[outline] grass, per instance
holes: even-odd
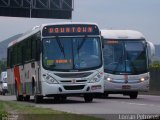
[[[1,120],[3,116],[7,114],[6,110],[5,112],[5,107],[3,102],[0,101],[0,120]]]
[[[15,102],[11,101],[0,101],[0,120],[2,120],[2,116],[9,116],[18,115],[18,120],[102,120],[101,118],[97,118],[89,116],[74,114],[68,113],[57,111],[47,108],[34,107],[33,105],[29,105],[22,103]]]

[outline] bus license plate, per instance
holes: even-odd
[[[122,89],[127,89],[125,90],[131,89],[131,86],[129,85],[124,85],[123,84]]]

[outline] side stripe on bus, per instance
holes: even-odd
[[[17,84],[17,88],[19,94],[20,92],[20,85],[21,87],[20,75],[19,66],[15,66],[17,67],[14,67],[14,76]]]

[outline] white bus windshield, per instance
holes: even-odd
[[[105,72],[115,74],[139,74],[147,72],[147,67],[148,69],[147,62],[146,49],[145,45],[145,41],[143,40],[123,40],[104,40],[104,64]]]
[[[69,70],[86,70],[90,69],[90,70],[95,68],[95,69],[101,66],[102,64],[101,55],[100,38],[96,37],[57,37],[55,38],[44,38],[43,41],[43,66],[45,69],[62,71]]]

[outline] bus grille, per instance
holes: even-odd
[[[73,81],[71,80],[62,80],[59,82],[64,83],[73,83]],[[83,83],[87,82],[87,80],[75,80],[75,83]]]
[[[84,85],[76,85],[74,86],[63,86],[65,90],[80,90],[84,88],[86,86]]]
[[[78,78],[87,77],[92,74],[92,72],[89,72],[85,73],[56,73],[54,74],[62,78]]]
[[[110,81],[113,83],[127,83],[125,82],[130,83],[132,84],[133,83],[140,83],[140,80],[138,79],[133,79],[135,80],[130,79],[126,81],[123,79],[117,79]]]

